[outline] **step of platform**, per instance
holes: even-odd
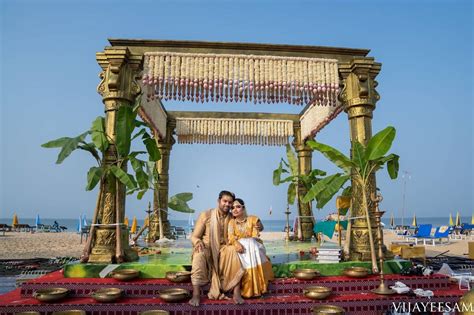
[[[96,290],[106,287],[116,287],[124,290],[124,295],[131,298],[148,298],[155,297],[160,290],[173,287],[185,288],[191,290],[192,288],[190,283],[173,283],[165,279],[139,279],[129,282],[121,282],[111,278],[64,278],[61,272],[57,271],[40,278],[23,283],[21,287],[21,297],[31,297],[33,292],[39,289],[55,287],[62,287],[71,290],[70,296],[75,297],[86,297]],[[329,276],[306,281],[290,278],[284,279],[278,278],[269,285],[269,294],[302,294],[302,290],[307,286],[316,285],[331,287],[334,293],[363,293],[371,290],[377,287],[380,282],[379,277],[375,276],[371,276],[364,278],[350,278],[343,276]],[[450,287],[449,276],[435,274],[430,276],[411,276],[389,275],[385,276],[387,285],[392,285],[397,281],[402,282],[413,289],[420,288],[426,290],[435,290],[446,289]],[[203,291],[207,291],[205,287]]]
[[[157,297],[151,298],[133,298],[125,297],[113,304],[105,303],[99,303],[88,297],[71,297],[55,303],[48,304],[38,302],[35,298],[21,296],[20,289],[13,291],[0,297],[0,314],[7,315],[34,310],[46,315],[53,311],[79,309],[86,311],[89,315],[137,315],[146,310],[159,309],[169,311],[171,315],[204,315],[208,314],[219,315],[288,315],[302,315],[311,314],[311,309],[317,305],[328,304],[341,306],[346,310],[346,314],[360,314],[364,312],[370,314],[378,314],[389,309],[393,304],[429,302],[438,303],[457,303],[465,291],[460,291],[454,284],[447,288],[434,291],[434,296],[430,299],[403,295],[381,296],[369,292],[353,294],[345,293],[336,293],[323,301],[314,301],[299,295],[276,294],[257,299],[248,299],[244,305],[235,305],[229,300],[212,301],[203,298],[201,306],[193,307],[186,303],[166,303]]]

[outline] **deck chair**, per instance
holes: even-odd
[[[418,240],[422,240],[425,238],[429,237],[431,234],[432,225],[430,224],[421,224],[418,229],[417,233],[409,237],[408,236],[408,240],[413,240],[417,246]]]
[[[427,241],[432,241],[432,246],[435,246],[436,239],[437,241],[438,239],[441,244],[444,237],[445,239],[446,237],[446,244],[449,244],[449,234],[450,230],[448,226],[439,226],[441,227],[437,227],[435,232],[433,236],[430,236],[423,238],[423,242],[425,246]]]

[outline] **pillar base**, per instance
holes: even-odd
[[[99,226],[94,231],[95,235],[90,237],[94,237],[95,242],[93,247],[89,256],[88,263],[116,263],[116,231],[115,227],[103,227]],[[129,240],[129,236],[128,229],[122,226],[121,233],[121,241],[124,254],[124,262],[130,262],[138,260],[138,255],[135,251],[130,248],[128,240]]]

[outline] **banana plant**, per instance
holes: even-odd
[[[389,126],[376,134],[369,140],[366,146],[357,141],[352,141],[352,158],[346,156],[336,149],[328,145],[317,142],[313,140],[308,141],[307,145],[314,150],[318,151],[340,168],[344,172],[330,175],[319,181],[311,188],[303,199],[304,202],[308,202],[314,199],[318,199],[324,201],[338,191],[351,177],[361,187],[362,193],[362,208],[364,210],[369,232],[369,240],[371,252],[371,257],[374,273],[378,273],[378,270],[370,221],[369,204],[367,192],[370,176],[380,169],[386,166],[390,179],[396,179],[398,175],[399,165],[399,156],[395,154],[390,154],[386,156],[391,147],[396,134],[395,127]]]
[[[296,199],[298,182],[301,181],[306,188],[309,189],[321,178],[317,176],[324,176],[327,174],[324,171],[317,169],[312,170],[309,174],[304,175],[300,175],[298,171],[298,163],[296,155],[293,151],[290,145],[286,145],[286,155],[288,162],[283,158],[280,161],[278,168],[273,171],[273,184],[276,186],[281,185],[279,184],[289,183],[287,193],[287,203],[293,205]],[[285,178],[281,178],[284,174],[288,174]]]

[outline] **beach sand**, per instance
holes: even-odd
[[[85,245],[85,239],[80,245],[80,235],[72,232],[50,233],[9,232],[5,232],[5,236],[0,235],[0,259],[17,259],[40,258],[65,257],[66,256],[79,258]],[[468,249],[468,240],[451,240],[450,244],[446,245],[426,246],[426,253],[428,258],[448,251],[445,255],[467,257]],[[262,232],[261,237],[264,242],[278,240],[283,240],[285,236],[285,232]],[[395,235],[392,231],[386,230],[384,233],[384,243],[389,249],[392,242],[403,241],[403,238]],[[337,238],[333,238],[332,241],[337,242]]]

